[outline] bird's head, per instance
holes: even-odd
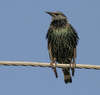
[[[61,12],[45,12],[48,14],[52,17],[52,20],[57,20],[66,19],[66,16]]]

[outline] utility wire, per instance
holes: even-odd
[[[19,61],[0,61],[0,65],[11,66],[28,66],[41,67],[51,67],[50,63],[37,62],[33,62]],[[84,69],[82,68],[87,69],[95,69],[100,70],[100,65],[92,65],[80,64],[76,64],[75,68],[80,69]],[[60,68],[64,68],[72,66],[73,65],[67,64],[56,64],[56,67]],[[54,66],[55,68],[55,65]]]

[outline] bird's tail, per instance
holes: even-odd
[[[72,76],[74,76],[75,70],[75,68],[71,68],[72,72]]]
[[[68,83],[72,83],[72,79],[70,73],[70,68],[64,68],[62,69],[64,76],[64,80],[66,84]]]

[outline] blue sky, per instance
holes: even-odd
[[[69,21],[74,27],[77,31],[79,35],[80,39],[78,46],[77,55],[77,63],[82,64],[94,64],[99,65],[100,63],[100,43],[99,45],[100,37],[100,4],[100,0],[0,0],[0,61],[5,61],[9,60],[16,61],[23,61],[50,62],[47,49],[47,43],[45,38],[50,22],[51,19],[49,15],[45,14],[45,11],[60,11],[64,12],[66,16],[67,16]],[[66,95],[64,94],[73,95],[77,95],[75,94],[82,95],[91,95],[98,94],[100,89],[100,83],[99,85],[100,78],[99,73],[100,75],[100,71],[96,70],[76,69],[75,75],[73,78],[73,83],[68,85],[64,84],[63,79],[63,75],[61,71],[61,69],[57,69],[59,74],[59,78],[57,80],[55,77],[51,69],[50,68],[30,67],[31,66],[26,67],[18,66],[20,67],[8,66],[0,66],[0,94],[3,95]]]

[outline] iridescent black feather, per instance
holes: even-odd
[[[64,24],[64,25],[62,24],[60,25],[64,27],[61,27],[57,28],[57,27],[55,28],[54,26],[51,26],[48,31],[46,38],[48,39],[48,44],[52,45],[51,46],[51,50],[54,58],[56,58],[56,61],[59,63],[63,63],[61,62],[66,63],[68,61],[67,65],[69,62],[69,58],[72,58],[73,56],[73,48],[76,48],[77,43],[79,38],[76,32],[75,33],[75,29],[69,24],[68,25]],[[58,26],[60,26],[58,22],[57,24],[57,21],[52,22],[51,25],[52,25],[53,22],[53,25]],[[66,27],[63,26],[67,25],[66,26]],[[60,22],[61,24],[61,21]]]
[[[72,26],[72,25],[67,22],[67,19],[57,19],[52,21],[49,29],[47,33],[46,37],[48,41],[48,50],[50,45],[51,49],[51,53],[53,58],[56,58],[56,62],[64,64],[70,64],[74,55],[74,48],[76,48],[78,41],[79,38],[75,30]],[[63,78],[65,78],[65,83],[72,82],[71,75],[70,77],[70,72],[69,68],[65,68],[67,69],[63,69],[64,75],[67,75]]]

